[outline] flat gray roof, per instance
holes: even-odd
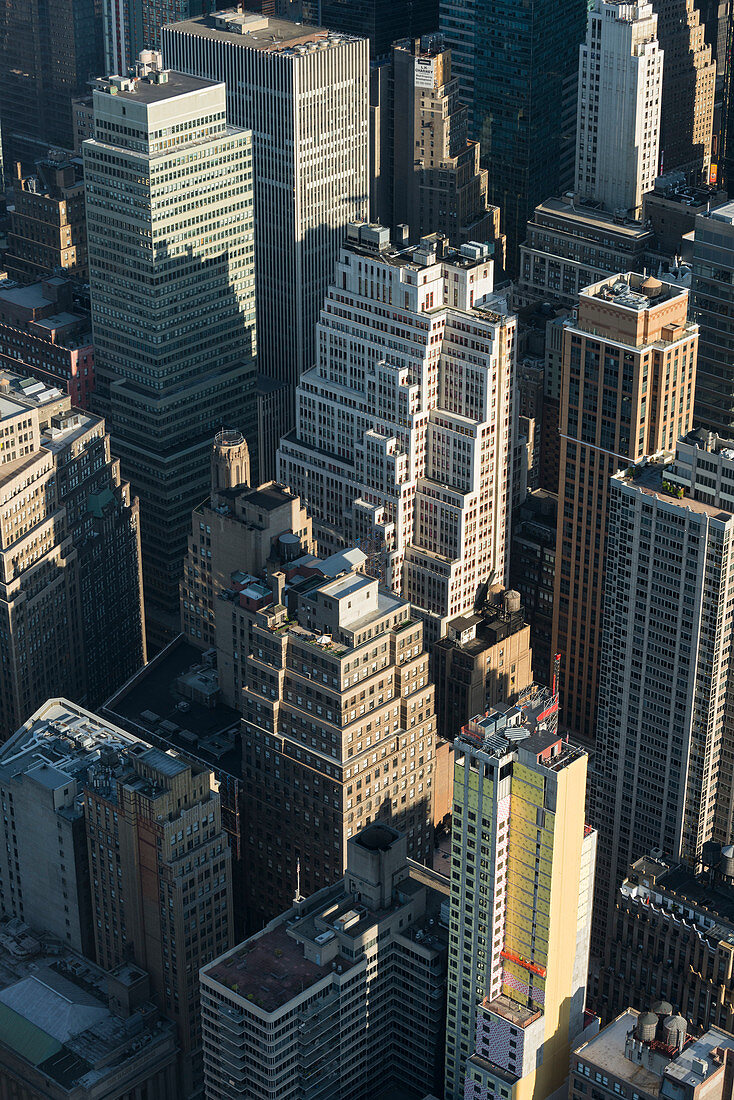
[[[636,1026],[639,1013],[634,1010],[628,1009],[600,1031],[598,1035],[573,1051],[574,1055],[586,1060],[593,1066],[650,1094],[658,1095],[662,1076],[652,1072],[639,1063],[629,1060],[625,1055],[625,1044],[628,1033]]]
[[[168,80],[164,83],[151,83],[141,78],[137,83],[135,91],[129,91],[117,90],[115,94],[119,97],[127,100],[149,104],[161,102],[174,97],[213,87],[222,82],[210,81],[172,70],[168,70]]]
[[[269,52],[277,52],[297,46],[328,41],[335,45],[355,41],[355,37],[331,32],[326,28],[307,25],[270,17],[264,17],[253,13],[223,12],[215,13],[220,25],[216,25],[214,16],[203,16],[169,25],[166,29],[170,32],[189,34],[230,43],[244,49],[254,49]],[[226,29],[222,24],[223,16],[231,16],[233,22],[249,29],[244,33]]]

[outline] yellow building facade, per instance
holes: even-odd
[[[593,1023],[584,1008],[597,834],[585,826],[584,811],[587,759],[585,753],[569,745],[557,732],[557,699],[535,685],[522,695],[518,706],[502,707],[467,724],[455,744],[450,937],[446,1066],[446,1100],[543,1100],[562,1086],[567,1076],[571,1045]]]

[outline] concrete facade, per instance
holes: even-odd
[[[392,1088],[400,1095],[423,1096],[427,1087],[440,1092],[446,973],[447,932],[445,925],[448,882],[406,860],[406,837],[384,824],[372,823],[349,839],[345,879],[307,899],[297,895],[293,906],[256,935],[203,969],[201,975],[207,1100],[223,1100],[245,1086],[256,1100],[276,1100],[289,1093],[308,1096],[327,1090],[357,1100],[371,1100]]]
[[[734,452],[727,442],[697,431],[679,442],[675,453],[615,475],[609,483],[605,571],[593,809],[609,874],[606,893],[597,898],[599,935],[605,920],[609,924],[617,890],[631,862],[655,849],[665,858],[698,868],[706,842],[729,843],[734,817],[729,747],[734,741],[734,730],[725,710],[731,687],[732,622],[727,608],[734,595],[734,563],[729,552],[734,525]]]
[[[653,187],[659,168],[659,135],[664,59],[657,38],[657,17],[651,3],[619,3],[608,0],[596,0],[589,14],[586,43],[580,47],[575,190],[581,197],[599,202],[609,211],[621,210],[638,218],[642,211],[642,196]]]
[[[493,263],[487,245],[464,245],[455,251],[441,235],[425,237],[419,247],[406,250],[390,245],[389,231],[381,226],[353,225],[317,328],[318,365],[303,377],[299,386],[296,430],[281,441],[278,478],[300,496],[313,517],[315,535],[323,552],[357,544],[374,558],[369,567],[399,595],[411,602],[426,624],[427,642],[442,636],[450,619],[470,612],[489,584],[503,584],[507,567],[505,555],[512,482],[512,430],[516,321],[504,302],[492,296]]]

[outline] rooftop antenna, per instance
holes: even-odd
[[[301,893],[300,888],[300,857],[297,861],[297,883],[296,892],[294,898],[294,904],[299,905],[306,900]]]

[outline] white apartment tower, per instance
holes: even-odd
[[[472,610],[482,585],[505,582],[506,516],[511,488],[511,426],[516,322],[498,299],[491,298],[493,269],[486,245],[468,244],[454,252],[442,235],[425,236],[417,248],[399,249],[390,245],[388,230],[380,226],[352,225],[317,327],[317,364],[299,383],[296,428],[280,442],[279,478],[301,497],[313,518],[315,535],[324,553],[356,543],[366,551],[376,572],[424,618],[429,643],[444,633],[447,620]]]
[[[94,408],[105,416],[116,453],[141,502],[143,567],[146,601],[151,616],[162,621],[169,612],[173,631],[178,629],[178,588],[192,509],[208,492],[211,437],[223,427],[238,429],[251,438],[254,426],[255,350],[255,305],[251,134],[227,126],[225,86],[158,69],[152,53],[136,78],[118,77],[98,81],[94,91],[94,137],[83,144],[89,265],[97,383]]]
[[[300,374],[314,363],[314,329],[348,223],[367,215],[369,192],[368,122],[368,40],[340,35],[321,29],[254,14],[229,11],[189,20],[163,28],[163,51],[166,64],[192,75],[226,82],[228,116],[232,124],[252,130],[256,216],[255,226],[259,370],[269,378],[288,385],[285,420],[277,437],[292,427],[295,390]],[[269,476],[274,454],[262,454],[260,477]]]
[[[674,457],[668,453],[617,474],[610,482],[605,591],[593,806],[604,864],[610,871],[598,884],[609,891],[598,898],[596,919],[600,935],[629,864],[657,848],[666,860],[698,868],[705,842],[731,843],[734,827],[732,768],[734,729],[731,712],[734,581],[734,443],[700,430],[680,439]]]
[[[599,201],[606,209],[630,211],[635,218],[640,216],[643,195],[653,189],[658,170],[660,113],[663,66],[663,53],[657,41],[657,17],[650,3],[620,3],[607,0],[595,0],[589,14],[586,42],[580,46],[576,164],[576,190],[581,197]]]

